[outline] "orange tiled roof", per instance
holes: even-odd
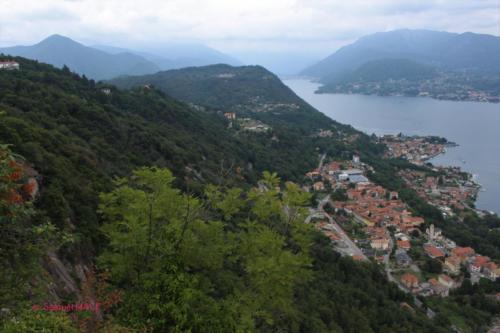
[[[476,252],[470,247],[457,247],[452,250],[452,252],[453,254],[460,257],[469,256],[474,254]]]
[[[424,250],[432,257],[436,258],[445,256],[445,253],[441,250],[434,246],[430,244],[426,244],[425,246],[424,244]]]
[[[480,255],[476,257],[473,263],[473,265],[477,267],[481,267],[483,266],[490,261],[490,258],[485,256],[480,256]]]
[[[401,281],[406,284],[409,285],[418,284],[419,281],[417,277],[414,275],[410,273],[406,273],[401,276]]]

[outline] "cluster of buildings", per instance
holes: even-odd
[[[391,246],[391,234],[387,228],[391,227],[400,232],[410,232],[424,223],[424,218],[413,216],[404,203],[400,200],[397,192],[390,191],[369,181],[364,174],[370,167],[361,162],[358,155],[354,155],[351,161],[338,162],[334,161],[306,174],[313,182],[311,188],[306,189],[318,192],[325,191],[328,185],[332,191],[340,190],[345,191],[347,201],[334,201],[332,205],[336,211],[343,211],[352,216],[355,222],[363,226],[363,231],[367,238],[360,240],[360,244],[367,244],[372,251],[366,251],[366,255],[374,255],[374,251],[388,251]]]
[[[354,155],[351,161],[332,161],[306,174],[306,178],[310,179],[311,186],[306,186],[306,190],[325,193],[340,190],[345,194],[345,199],[331,201],[330,205],[335,212],[345,214],[337,215],[338,221],[342,222],[343,228],[348,228],[347,222],[357,226],[356,231],[349,236],[360,249],[362,254],[385,264],[388,275],[392,276],[393,269],[401,275],[398,279],[394,279],[401,287],[413,293],[423,296],[437,295],[446,297],[450,290],[461,285],[464,270],[470,272],[473,283],[485,278],[495,281],[500,274],[497,265],[487,257],[476,254],[472,248],[457,247],[454,241],[442,235],[441,230],[432,225],[424,232],[420,229],[424,223],[424,219],[411,213],[405,203],[400,200],[397,192],[390,191],[369,181],[365,176],[366,171],[372,168],[361,162],[359,156]],[[440,200],[456,200],[460,202],[467,199],[470,194],[464,194],[463,183],[457,187],[452,187],[451,182],[456,180],[458,174],[446,174],[442,180],[432,177],[427,177],[422,173],[417,177],[416,171],[406,171],[406,180],[423,177],[422,188],[439,190],[439,200],[434,202],[437,206],[446,203]],[[325,223],[319,223],[316,227],[335,243],[342,243],[338,230]],[[443,270],[443,274],[428,272],[423,260],[426,256],[438,261]],[[413,250],[422,254],[415,256]]]
[[[424,245],[424,249],[429,257],[440,260],[443,264],[444,269],[451,275],[460,275],[461,268],[465,268],[471,275],[473,281],[477,281],[481,278],[486,278],[495,281],[500,275],[500,270],[494,262],[488,257],[477,254],[473,248],[469,247],[462,247],[456,246],[455,242],[443,236],[440,230],[432,225],[426,231],[426,236],[428,243]]]
[[[229,128],[233,128],[233,122],[238,125],[241,129],[245,131],[258,132],[266,132],[272,128],[270,126],[258,120],[250,118],[237,118],[236,113],[234,112],[224,112],[224,117],[230,121]]]
[[[416,165],[422,165],[427,160],[445,152],[445,148],[448,144],[445,142],[435,141],[433,137],[405,136],[400,135],[396,136],[392,135],[385,135],[380,138],[380,142],[386,145],[388,149],[386,153],[386,157],[393,158],[403,158]]]
[[[428,176],[424,171],[406,170],[401,171],[400,174],[407,184],[416,191],[418,195],[429,203],[439,208],[445,217],[453,215],[453,208],[461,210],[469,207],[471,202],[474,200],[480,186],[473,181],[471,175],[463,172],[457,167],[437,167],[436,169],[438,176]]]
[[[254,132],[266,132],[272,128],[268,125],[258,120],[249,118],[241,118],[238,120],[238,124],[242,130]]]
[[[288,111],[300,109],[300,105],[293,103],[278,102],[270,101],[264,96],[254,96],[248,99],[247,103],[243,104],[238,104],[233,107],[234,111],[268,112]]]
[[[456,283],[452,278],[445,274],[441,274],[436,278],[431,278],[426,281],[421,281],[415,274],[409,273],[404,273],[400,278],[401,285],[411,292],[423,296],[428,296],[435,295],[445,297],[449,295],[449,291],[454,288],[459,287]]]
[[[479,87],[468,84],[465,82],[472,82],[471,77],[476,77],[477,81],[485,80],[488,81],[495,81],[499,80],[498,76],[490,73],[484,77],[480,78],[470,73],[443,72],[436,76],[431,78],[418,80],[398,79],[390,79],[382,81],[362,81],[348,82],[334,85],[330,85],[322,90],[326,92],[349,94],[360,94],[386,96],[395,96],[428,97],[446,100],[488,102],[500,102],[500,97],[497,91],[489,87]]]
[[[19,70],[20,68],[20,64],[14,61],[0,61],[0,70]]]
[[[346,189],[351,185],[348,184],[370,184],[369,180],[364,176],[365,170],[369,167],[360,161],[360,157],[357,155],[353,155],[352,161],[333,161],[321,167],[305,174],[305,177],[313,182],[312,189],[318,192],[323,191],[328,187],[332,189]],[[305,187],[305,189],[309,191],[311,187]]]
[[[500,270],[495,262],[491,261],[490,258],[476,253],[474,249],[470,247],[462,247],[456,246],[455,242],[443,236],[441,230],[431,225],[426,231],[424,237],[428,240],[423,246],[424,252],[427,256],[440,262],[446,274],[440,274],[425,281],[421,281],[417,275],[410,272],[405,272],[400,278],[400,283],[411,292],[424,296],[436,295],[441,296],[448,296],[450,290],[460,286],[463,279],[463,270],[470,273],[472,283],[477,283],[481,277],[495,281],[500,275]],[[400,247],[400,243],[398,240],[398,248],[395,255],[398,267],[408,267],[412,262],[411,257]]]

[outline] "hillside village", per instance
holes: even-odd
[[[317,209],[312,210],[310,222],[331,239],[333,247],[339,252],[356,260],[372,259],[383,265],[389,280],[396,282],[401,289],[409,293],[426,297],[431,295],[448,296],[450,290],[460,286],[465,277],[469,277],[472,283],[478,283],[481,278],[495,281],[500,275],[500,270],[495,262],[470,247],[460,247],[451,239],[444,236],[439,228],[431,225],[424,230],[425,221],[422,217],[413,215],[406,204],[400,200],[397,192],[390,191],[370,181],[366,174],[373,169],[361,161],[359,156],[354,155],[351,161],[330,161],[307,173],[305,179],[304,189],[313,193],[318,197],[319,204]],[[456,183],[455,180],[464,174],[453,168],[445,169],[440,177],[425,177],[414,171],[404,171],[402,175],[408,183],[422,197],[429,200],[431,204],[441,207],[444,216],[453,214],[453,210],[465,209],[476,186],[467,180]]]

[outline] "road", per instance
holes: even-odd
[[[320,214],[324,216],[328,221],[330,226],[341,239],[339,242],[343,242],[346,246],[345,248],[343,247],[336,246],[337,251],[349,256],[357,256],[363,260],[368,260],[368,259],[355,243],[351,239],[332,217],[324,210],[324,206],[330,201],[330,195],[328,195],[320,201],[316,209],[311,211],[312,212],[308,218],[309,219],[315,215]]]
[[[326,157],[326,153],[325,153],[321,155],[320,161],[318,166],[318,170],[321,172],[322,167],[325,159]]]

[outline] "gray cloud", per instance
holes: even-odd
[[[365,34],[401,28],[418,28],[444,30],[456,32],[470,31],[500,35],[500,0],[347,0],[213,0],[143,0],[139,2],[132,0],[22,0],[8,2],[9,11],[0,10],[0,46],[33,43],[53,33],[60,33],[86,43],[112,44],[126,47],[171,41],[203,42],[227,52],[238,54],[244,53],[269,52],[307,54],[318,56],[329,54],[337,48]]]

